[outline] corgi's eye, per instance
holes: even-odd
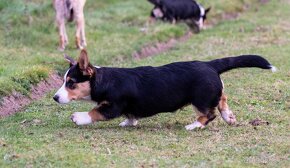
[[[70,89],[75,89],[76,87],[76,82],[73,80],[71,79],[67,81],[66,86]]]

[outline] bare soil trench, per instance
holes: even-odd
[[[57,88],[58,87],[62,84],[62,79],[58,75],[54,73],[55,74],[50,74],[48,79],[45,80],[32,87],[31,92],[29,96],[22,95],[22,94],[17,92],[13,92],[11,95],[4,97],[3,98],[0,103],[0,118],[11,115],[22,109],[24,107],[29,104],[33,101],[40,99],[50,91]]]
[[[10,95],[2,98],[0,105],[0,118],[2,118],[13,114],[20,110],[34,101],[40,99],[44,96],[49,92],[60,87],[62,82],[62,78],[55,73],[49,76],[49,78],[32,87],[30,95],[28,96],[23,95],[17,92],[14,92]],[[167,51],[171,49],[177,45],[177,44],[186,42],[193,35],[191,32],[187,32],[186,34],[181,37],[176,39],[174,37],[166,42],[161,42],[150,45],[145,46],[141,49],[132,53],[132,57],[136,59],[140,59],[154,56]],[[216,18],[212,18],[210,22],[207,25],[208,28],[212,28],[221,21],[230,20],[236,19],[241,13],[225,13],[220,16]],[[268,2],[268,0],[259,0],[263,4]],[[248,8],[245,6],[245,10]]]

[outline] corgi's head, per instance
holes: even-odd
[[[63,79],[64,80],[63,84],[60,89],[56,92],[53,98],[56,102],[63,104],[67,103],[73,100],[90,99],[91,95],[91,90],[90,81],[94,74],[95,75],[96,71],[95,67],[90,64],[86,50],[82,50],[79,57],[78,61],[76,61],[69,57],[70,56],[65,56],[66,60],[69,61],[70,66],[68,70],[66,72]]]

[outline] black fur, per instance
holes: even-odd
[[[257,67],[265,69],[271,69],[271,64],[262,57],[254,55],[243,55],[245,56],[231,57],[205,62],[200,61],[182,62],[173,63],[158,67],[147,66],[134,68],[114,68],[108,67],[96,68],[94,75],[90,78],[87,76],[83,76],[78,67],[78,64],[71,67],[68,73],[68,76],[78,82],[82,82],[89,79],[91,87],[91,97],[93,101],[100,102],[106,101],[110,103],[103,106],[98,109],[103,116],[107,119],[115,118],[124,115],[128,117],[140,118],[147,117],[164,112],[173,112],[188,104],[193,104],[202,113],[206,114],[210,113],[210,109],[217,107],[223,90],[220,74],[231,69],[246,67]]]
[[[192,0],[147,0],[150,2],[155,6],[151,12],[151,17],[156,18],[158,18],[154,15],[153,10],[159,8],[160,9],[164,15],[161,19],[163,20],[172,22],[174,20],[178,21],[181,20],[186,20],[188,19],[192,21],[197,21],[202,17],[205,21],[206,17],[206,13],[209,12],[210,8],[209,8],[205,11],[205,15],[201,16],[201,13],[199,5],[196,1]]]

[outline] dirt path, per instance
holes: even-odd
[[[171,39],[166,42],[159,42],[153,45],[144,46],[140,51],[137,51],[133,52],[132,57],[136,59],[142,59],[148,57],[154,56],[167,51],[174,47],[177,44],[181,42],[186,42],[192,35],[192,33],[190,31],[183,36],[179,38],[176,39],[174,38]]]

